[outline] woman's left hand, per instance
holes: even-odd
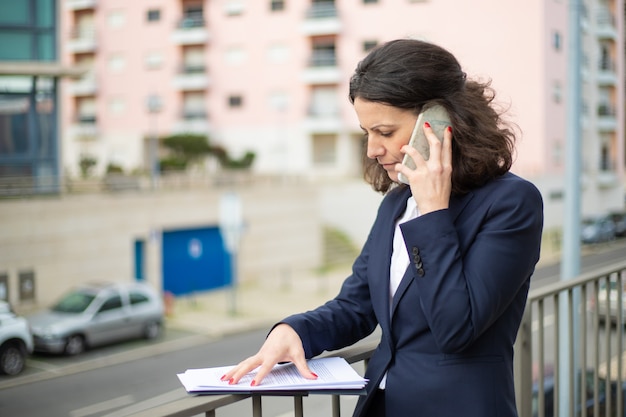
[[[451,182],[452,166],[452,129],[448,126],[444,131],[443,143],[438,139],[429,124],[425,123],[423,128],[429,143],[430,153],[429,159],[425,160],[413,146],[405,145],[401,148],[401,152],[409,155],[415,161],[416,169],[412,170],[401,164],[396,165],[395,170],[402,173],[409,181],[411,190],[419,211],[422,215],[430,212],[448,208],[452,186]]]

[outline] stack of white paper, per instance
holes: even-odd
[[[249,385],[255,379],[256,371],[252,371],[241,379],[238,384],[231,384],[220,379],[233,366],[197,369],[189,369],[183,373],[176,374],[188,393],[220,393],[266,391],[304,391],[327,390],[362,390],[368,381],[361,377],[343,358],[335,357],[309,359],[308,365],[312,372],[318,375],[318,379],[312,380],[302,377],[293,363],[278,365],[263,379],[260,385],[254,386]]]

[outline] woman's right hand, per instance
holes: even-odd
[[[301,339],[292,327],[284,323],[278,325],[270,332],[260,350],[254,355],[244,360],[223,375],[221,379],[228,382],[232,385],[237,384],[242,377],[257,368],[258,370],[255,379],[252,381],[251,386],[258,386],[275,365],[281,362],[292,362],[304,378],[311,379],[316,379],[317,375],[309,370],[305,357]]]

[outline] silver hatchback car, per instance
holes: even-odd
[[[130,339],[143,337],[149,339],[160,337],[164,322],[164,306],[161,298],[155,290],[143,282],[126,283],[91,284],[78,287],[68,293],[49,309],[35,314],[28,318],[34,338],[35,351],[76,355],[82,353],[85,349]]]

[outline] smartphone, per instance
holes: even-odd
[[[443,141],[444,132],[447,127],[452,125],[447,111],[442,105],[434,103],[426,103],[423,107],[421,112],[418,116],[417,120],[409,141],[409,145],[413,147],[423,156],[425,160],[428,160],[430,155],[428,141],[423,130],[423,126],[425,122],[429,122],[433,131],[440,141]],[[405,155],[402,164],[412,169],[416,168],[413,160],[409,155]],[[400,172],[398,178],[400,182],[408,185],[410,181]]]

